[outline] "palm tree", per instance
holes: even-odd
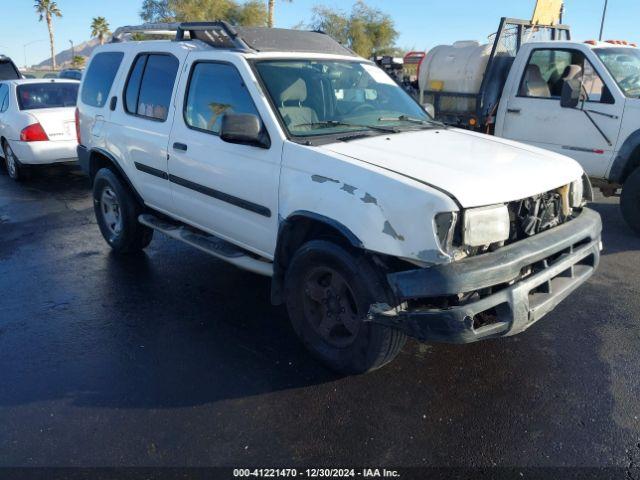
[[[62,17],[62,14],[55,1],[51,0],[35,0],[34,7],[39,17],[39,21],[46,20],[49,33],[51,56],[52,69],[55,70],[56,68],[55,52],[54,47],[53,17]]]
[[[107,21],[104,17],[94,17],[91,24],[91,37],[98,37],[100,45],[104,45],[105,37],[111,33],[109,29],[109,25]]]
[[[273,28],[274,24],[274,22],[275,0],[268,0],[268,26],[269,28]],[[282,0],[285,1],[290,2],[293,0]]]

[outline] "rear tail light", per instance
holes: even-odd
[[[80,123],[80,119],[79,110],[77,107],[75,110],[75,125],[77,140],[78,144],[82,144],[81,140]]]
[[[49,141],[49,139],[46,133],[39,122],[34,124],[30,125],[22,130],[20,136],[20,140],[24,142]]]

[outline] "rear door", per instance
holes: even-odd
[[[173,213],[173,203],[168,179],[167,164],[169,134],[174,116],[174,95],[180,74],[180,65],[184,62],[188,51],[176,43],[160,51],[140,51],[129,53],[125,62],[129,68],[121,82],[123,88],[117,101],[117,106],[111,117],[108,140],[108,151],[118,152],[118,157],[124,162],[129,177],[147,204],[166,213]]]
[[[557,48],[540,46],[532,50],[525,61],[513,67],[519,71],[517,81],[511,82],[507,100],[501,103],[498,116],[501,121],[497,125],[496,134],[502,137],[527,143],[572,157],[580,163],[590,176],[603,178],[613,155],[619,132],[625,103],[616,87],[608,84],[610,77],[597,69],[582,51],[572,48]],[[560,101],[563,82],[570,79],[582,81],[587,97],[584,108],[590,112],[596,126],[582,110],[561,108]]]

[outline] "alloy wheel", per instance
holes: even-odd
[[[119,235],[122,229],[122,216],[118,199],[113,190],[108,186],[102,190],[100,201],[100,208],[106,227],[113,236]]]
[[[11,148],[8,144],[5,144],[4,150],[5,156],[6,166],[9,176],[14,179],[17,178],[18,172],[15,156]]]

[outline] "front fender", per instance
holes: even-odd
[[[366,250],[425,264],[448,263],[452,259],[440,249],[433,222],[436,213],[459,210],[456,203],[444,193],[417,181],[372,165],[316,147],[311,147],[287,142],[284,147],[280,191],[280,218],[288,218],[297,211],[311,212],[340,224],[350,231]]]
[[[637,167],[640,166],[640,142],[640,128],[628,136],[622,145],[618,153],[613,161],[607,177],[612,182],[621,184],[625,181],[627,176]]]

